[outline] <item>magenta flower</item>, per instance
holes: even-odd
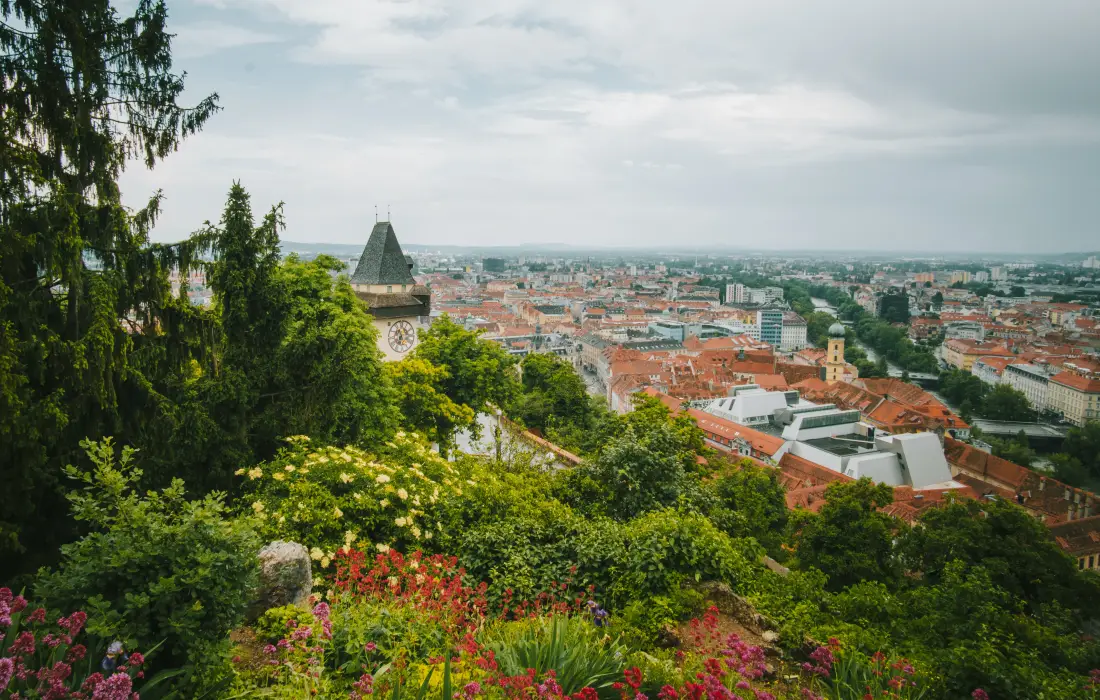
[[[14,668],[15,664],[13,659],[9,657],[0,658],[0,692],[6,689],[14,673]]]
[[[129,675],[124,673],[116,673],[95,685],[91,700],[129,700],[132,692],[132,681]]]
[[[363,700],[365,697],[373,694],[373,677],[368,673],[364,673],[357,682],[353,683],[353,690],[349,695],[349,700]]]
[[[979,687],[972,692],[971,697],[975,700],[989,700],[988,693]]]
[[[35,636],[29,631],[22,631],[10,647],[10,652],[15,655],[25,655],[34,653],[35,649]]]
[[[67,631],[71,637],[76,637],[84,627],[87,619],[87,614],[82,611],[77,611],[66,617],[64,617],[58,620],[58,625]]]
[[[368,642],[364,648],[368,653],[372,653],[377,650],[377,645],[373,642]]]

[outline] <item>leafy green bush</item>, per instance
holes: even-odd
[[[501,624],[488,630],[483,636],[483,644],[494,651],[502,671],[509,676],[521,676],[533,668],[539,677],[552,669],[564,694],[572,694],[585,687],[591,687],[599,693],[601,698],[611,698],[619,695],[611,686],[622,678],[626,649],[610,639],[587,618],[557,615],[549,617]]]
[[[489,599],[498,603],[509,589],[517,599],[532,599],[540,593],[568,580],[578,588],[593,588],[602,596],[609,593],[626,554],[623,538],[623,526],[606,518],[589,520],[579,516],[569,508],[553,500],[534,501],[517,494],[517,509],[504,518],[489,520],[469,527],[462,532],[455,550],[475,578],[489,582]]]
[[[125,641],[127,648],[148,649],[163,643],[153,662],[158,667],[185,667],[207,679],[218,672],[229,631],[242,623],[257,579],[259,541],[249,521],[229,519],[219,494],[193,501],[185,500],[183,483],[177,479],[165,490],[141,495],[134,489],[143,472],[132,465],[134,450],[123,449],[116,465],[114,444],[108,439],[101,442],[83,441],[83,446],[95,469],[86,473],[70,465],[65,472],[84,487],[69,494],[73,515],[92,530],[85,537],[62,548],[62,561],[58,571],[40,571],[36,593],[54,609],[89,611],[88,631],[100,637]]]
[[[254,630],[258,638],[269,643],[274,643],[288,635],[288,630],[301,625],[313,626],[316,622],[309,610],[305,607],[294,605],[287,605],[266,610],[255,623]]]
[[[666,509],[645,515],[630,522],[626,529],[627,552],[622,574],[616,582],[613,594],[616,600],[633,599],[645,596],[666,594],[679,588],[680,582],[685,579],[721,581],[736,586],[746,584],[752,577],[750,560],[756,561],[762,553],[752,541],[734,541],[703,516],[678,510]]]
[[[657,645],[664,630],[669,627],[673,627],[701,611],[704,597],[700,592],[689,589],[672,590],[668,595],[661,595],[631,602],[626,606],[621,615],[621,621],[614,625],[620,632],[624,641],[634,648],[649,649]]]

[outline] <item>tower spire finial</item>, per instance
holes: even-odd
[[[374,206],[375,210],[375,218],[377,224],[378,222],[378,206],[376,205]]]
[[[387,221],[390,221],[391,219],[390,210],[390,206],[391,205],[387,204]]]

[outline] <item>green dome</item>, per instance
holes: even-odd
[[[838,322],[831,325],[828,330],[829,337],[839,338],[843,338],[845,336],[846,330],[844,326]]]

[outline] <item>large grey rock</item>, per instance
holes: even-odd
[[[257,616],[268,609],[289,605],[305,605],[311,593],[312,585],[311,563],[308,551],[303,545],[294,542],[274,541],[260,550],[259,555],[261,569],[257,600],[252,609],[252,616]]]

